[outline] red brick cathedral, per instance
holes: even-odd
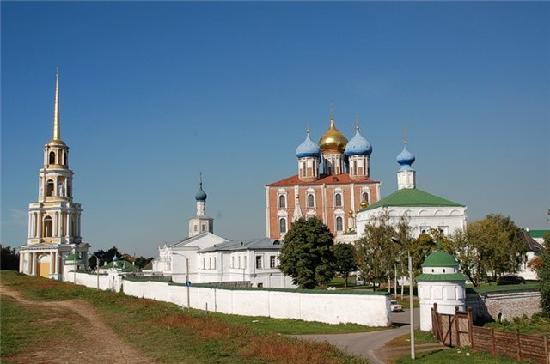
[[[317,216],[328,226],[338,241],[346,241],[346,234],[355,233],[355,214],[361,208],[378,201],[380,197],[380,182],[370,179],[370,156],[372,152],[372,145],[360,134],[358,126],[354,136],[349,142],[342,132],[337,129],[333,118],[331,118],[329,128],[321,138],[318,144],[311,140],[309,129],[305,140],[295,149],[299,173],[266,186],[266,235],[273,239],[282,239],[290,226],[291,222],[301,217]]]

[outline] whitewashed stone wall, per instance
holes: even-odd
[[[193,308],[231,314],[254,316],[260,316],[284,319],[299,319],[307,321],[314,321],[332,324],[351,323],[372,326],[388,326],[390,322],[388,297],[384,295],[346,294],[321,294],[273,291],[267,290],[235,290],[215,288],[189,287],[190,306]],[[187,306],[187,288],[183,286],[171,285],[165,282],[148,282],[120,281],[120,276],[110,274],[106,276],[100,276],[100,289],[119,291],[131,296],[169,302],[182,306]],[[76,273],[76,283],[92,288],[97,288],[97,276],[83,273]],[[64,274],[64,281],[74,282],[75,273]]]
[[[335,324],[342,323],[353,323],[372,326],[389,326],[389,302],[386,296],[382,295],[326,294],[301,293],[264,290],[234,290],[214,288],[189,287],[190,306],[194,308],[232,314],[313,321]],[[170,302],[185,307],[187,303],[187,287],[171,285],[165,282],[140,282],[124,281],[123,288],[124,293],[132,296]]]

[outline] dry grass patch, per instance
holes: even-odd
[[[342,363],[342,356],[334,347],[327,343],[314,343],[290,339],[285,337],[274,335],[258,336],[249,338],[249,342],[240,350],[240,354],[246,357],[250,357],[260,358],[270,362],[282,363],[311,364],[323,364]],[[362,362],[358,359],[349,357],[344,361],[349,362]]]

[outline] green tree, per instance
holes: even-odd
[[[538,266],[537,273],[539,277],[540,281],[541,303],[541,307],[543,311],[546,315],[550,315],[550,233],[546,233],[543,237],[544,241],[543,248],[539,256],[540,256],[542,263]]]
[[[286,274],[293,278],[293,282],[302,288],[313,288],[317,286],[325,287],[331,280],[334,276],[334,267],[335,259],[334,254],[331,248],[333,245],[333,237],[329,229],[320,219],[314,217],[309,219],[301,218],[292,223],[290,228],[284,237],[284,241],[279,258],[280,262],[279,268]]]
[[[395,243],[396,239],[396,233],[393,227],[389,223],[389,216],[385,213],[374,218],[365,225],[365,229],[363,237],[355,242],[355,246],[357,250],[357,259],[358,267],[366,281],[372,282],[375,290],[376,288],[376,282],[380,284],[392,275],[395,262],[398,250],[398,244]]]
[[[6,246],[0,245],[1,250],[0,265],[0,270],[19,270],[19,261],[20,257],[18,252],[13,248]]]
[[[521,231],[510,218],[500,215],[487,215],[485,219],[472,223],[468,228],[468,235],[469,239],[480,253],[480,261],[485,272],[490,271],[495,277],[507,272],[515,273],[524,258],[527,249],[527,245],[522,236]]]
[[[474,245],[475,240],[471,238],[469,229],[464,230],[458,230],[453,233],[451,237],[447,240],[447,244],[442,248],[449,253],[453,254],[460,264],[460,268],[463,274],[465,274],[475,287],[479,287],[485,272],[485,268],[481,260],[481,256],[478,249]]]
[[[140,269],[142,269],[154,259],[155,258],[147,258],[140,256],[134,260],[135,266],[139,268]]]
[[[335,259],[335,270],[339,273],[344,277],[344,285],[347,289],[348,285],[348,281],[349,273],[353,271],[357,270],[356,255],[354,246],[351,244],[336,244],[333,248]]]

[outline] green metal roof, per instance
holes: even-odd
[[[103,266],[99,267],[102,269],[107,269],[112,268],[119,269],[124,272],[129,272],[138,271],[139,269],[132,264],[124,260],[119,260],[117,261],[116,262],[116,267],[114,263],[115,262],[112,262],[108,263]]]
[[[65,257],[65,262],[72,261],[76,260],[77,262],[83,260],[77,254],[71,253]]]
[[[466,276],[461,273],[453,273],[449,274],[420,274],[420,275],[416,277],[416,281],[419,282],[445,282],[462,281],[462,282],[467,280]]]
[[[531,238],[543,238],[543,237],[546,233],[550,233],[550,230],[540,229],[536,229],[538,230],[530,230],[528,233]]]
[[[458,263],[454,257],[448,253],[440,251],[433,252],[427,257],[421,267],[458,267]]]
[[[442,197],[436,196],[424,191],[414,188],[412,189],[401,189],[389,195],[375,203],[368,206],[365,210],[375,209],[381,207],[390,207],[394,206],[399,207],[426,207],[449,206],[464,207],[464,205],[448,200]]]

